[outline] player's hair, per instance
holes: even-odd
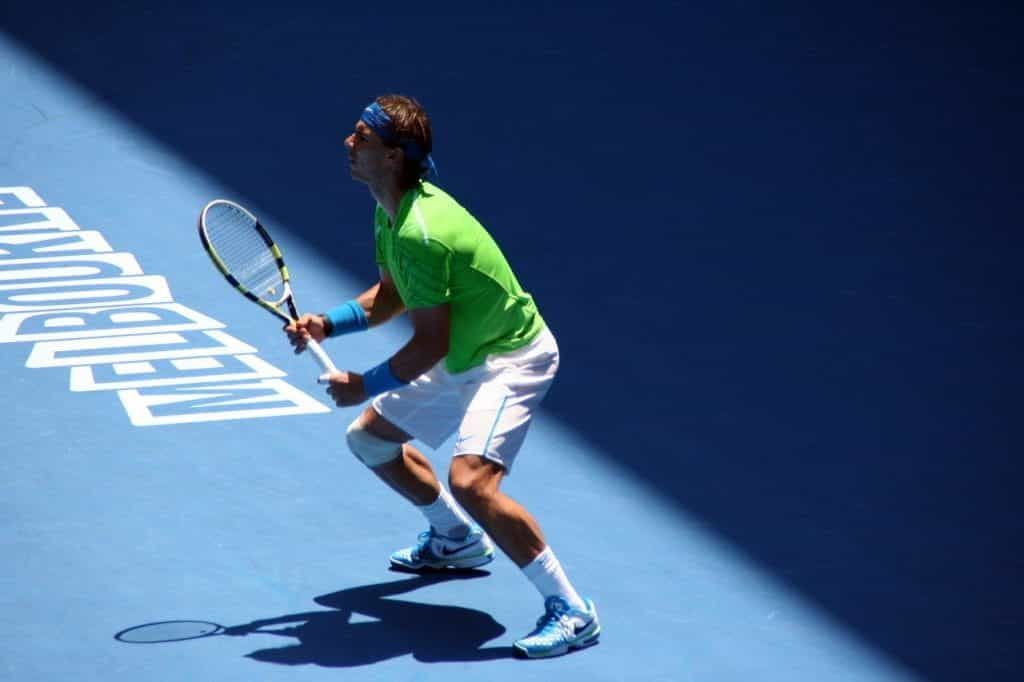
[[[432,133],[429,117],[420,103],[413,98],[396,94],[388,94],[377,97],[376,101],[393,122],[395,138],[400,142],[414,142],[421,152],[421,159],[411,159],[406,156],[400,180],[403,187],[412,187],[427,174],[429,167],[425,160],[432,150]]]

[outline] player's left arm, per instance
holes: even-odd
[[[447,355],[449,350],[451,319],[451,296],[453,255],[448,247],[437,241],[419,238],[402,241],[398,250],[406,265],[406,278],[415,283],[405,304],[414,332],[408,343],[389,359],[389,366],[394,379],[408,383],[427,371]]]
[[[408,269],[407,276],[415,281],[417,285],[409,301],[403,303],[413,327],[413,336],[401,349],[385,362],[362,374],[340,372],[332,375],[328,392],[339,406],[353,405],[384,391],[393,389],[410,382],[426,372],[446,356],[449,350],[451,318],[450,289],[451,254],[443,244],[427,240],[412,240],[402,245]]]
[[[396,378],[406,382],[411,381],[427,371],[448,354],[450,338],[451,308],[449,302],[435,306],[410,310],[408,314],[414,330],[412,338],[390,360],[390,367]]]
[[[387,362],[389,372],[400,382],[407,383],[426,372],[447,355],[450,337],[450,303],[446,303],[431,307],[413,309],[408,312],[414,331],[412,338],[394,355]],[[339,407],[359,404],[369,397],[363,375],[352,372],[338,372],[330,376],[327,392]]]

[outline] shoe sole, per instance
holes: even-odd
[[[486,554],[463,558],[444,562],[424,562],[417,564],[410,564],[396,561],[392,558],[390,562],[393,567],[415,571],[422,570],[444,571],[447,570],[459,570],[475,568],[485,565],[494,560],[493,549]]]
[[[597,630],[585,638],[575,642],[569,643],[566,646],[543,653],[532,652],[515,644],[513,646],[514,652],[518,658],[531,659],[539,659],[556,657],[568,654],[572,651],[590,647],[599,643],[599,638],[601,630],[599,625]]]

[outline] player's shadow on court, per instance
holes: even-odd
[[[485,643],[505,633],[506,628],[482,611],[462,607],[421,603],[395,599],[391,597],[445,581],[488,576],[486,571],[466,571],[457,573],[415,575],[407,579],[352,588],[317,597],[314,601],[335,610],[300,613],[257,620],[247,624],[226,628],[224,635],[241,636],[253,634],[268,634],[296,640],[289,645],[259,649],[247,655],[254,660],[287,665],[314,664],[327,667],[349,667],[362,666],[409,654],[419,661],[426,662],[489,660],[514,657],[512,647],[483,647]]]

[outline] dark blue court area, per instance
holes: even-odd
[[[1021,346],[1023,88],[1021,11],[1017,3],[664,2],[660,3],[75,3],[7,2],[0,10],[0,365],[3,420],[0,511],[0,681],[613,680],[674,682],[1003,681],[1022,680]],[[540,596],[507,557],[467,574],[422,576],[388,571],[388,555],[424,529],[422,517],[369,473],[345,448],[344,430],[359,410],[334,408],[317,384],[313,361],[293,354],[275,319],[232,292],[199,245],[195,220],[206,201],[222,196],[250,205],[282,244],[302,310],[322,311],[375,282],[371,196],[348,176],[343,140],[369,100],[390,91],[422,100],[433,121],[438,181],[488,226],[560,341],[562,367],[506,488],[535,513],[574,584],[599,608],[604,632],[599,646],[549,661],[518,661],[511,648],[543,612]],[[326,344],[338,366],[362,372],[396,352],[411,332],[404,321]],[[451,443],[429,456],[446,471]]]

